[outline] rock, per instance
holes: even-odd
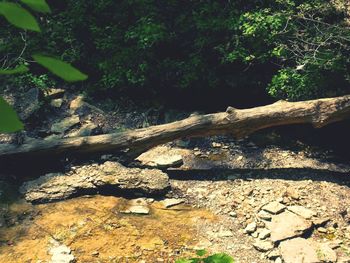
[[[289,238],[300,236],[312,227],[311,223],[303,218],[289,211],[286,211],[282,213],[273,217],[271,222],[268,226],[271,232],[271,240],[274,242],[282,241]]]
[[[221,148],[222,146],[222,144],[221,143],[213,142],[212,143],[212,147],[215,148]]]
[[[280,246],[279,246],[281,253],[283,259],[285,263],[317,263],[321,261],[317,258],[317,253],[313,246],[312,242],[309,241],[303,238],[296,238],[281,242]]]
[[[65,90],[64,89],[50,88],[52,89],[45,90],[45,97],[50,98],[48,99],[53,99],[62,98],[65,92]]]
[[[59,108],[61,107],[63,103],[63,99],[55,99],[51,101],[50,104],[51,106],[55,108]]]
[[[66,137],[78,137],[89,136],[91,135],[97,130],[98,126],[91,122],[89,122],[84,124],[77,130],[73,131],[69,133],[68,133]]]
[[[253,223],[248,224],[244,230],[245,233],[250,234],[256,231],[257,227],[256,223],[255,222],[251,222]]]
[[[263,239],[261,240],[265,239],[270,236],[271,232],[270,230],[266,229],[262,229],[259,234],[259,239]]]
[[[169,186],[169,179],[167,175],[160,170],[152,169],[127,168],[116,162],[108,161],[100,165],[93,164],[77,168],[65,174],[53,173],[42,176],[35,180],[24,183],[19,190],[24,196],[27,201],[38,203],[47,202],[66,199],[73,196],[77,196],[86,194],[86,192],[95,193],[107,188],[109,192],[115,192],[115,194],[120,194],[128,191],[134,194],[159,194],[168,190]]]
[[[270,221],[272,217],[271,214],[265,211],[261,210],[257,215],[257,217],[261,219]]]
[[[316,213],[313,211],[302,206],[288,206],[287,209],[292,212],[303,217],[303,218],[308,219],[313,218],[311,217],[316,216]]]
[[[299,200],[300,198],[300,196],[297,190],[291,187],[288,187],[284,195],[287,197],[289,197],[295,200]]]
[[[313,219],[312,221],[315,226],[320,226],[324,225],[331,220],[329,219],[331,218],[315,218],[317,219]]]
[[[219,231],[217,235],[219,238],[224,237],[233,237],[234,235],[232,231],[228,230],[221,230],[223,231]]]
[[[253,246],[255,249],[261,252],[266,252],[272,250],[274,248],[274,244],[273,246],[272,242],[268,241],[258,241],[254,243]]]
[[[70,263],[75,262],[75,258],[74,255],[71,254],[71,252],[70,248],[64,245],[59,245],[49,249],[49,254],[53,255],[52,256],[50,261],[48,262],[53,263]]]
[[[20,108],[18,110],[20,118],[20,119],[25,120],[26,120],[32,116],[40,107],[40,99],[41,93],[39,89],[37,88],[33,88],[24,93],[22,98],[17,102],[16,103],[16,108]]]
[[[105,114],[104,111],[84,101],[84,97],[81,95],[80,95],[70,102],[69,106],[70,110],[72,113],[80,115],[80,116],[90,114],[88,113],[94,112],[100,114]]]
[[[268,252],[266,256],[268,257],[266,258],[273,260],[271,259],[275,259],[281,256],[280,251],[277,249],[273,249],[275,250],[270,250],[272,251]]]
[[[148,166],[159,168],[162,168],[177,167],[183,164],[183,157],[181,157],[185,154],[190,154],[190,151],[185,149],[173,148],[166,146],[158,146],[140,155],[136,160],[140,161],[143,165]]]
[[[328,245],[331,249],[336,249],[340,247],[343,242],[342,240],[333,240],[327,243]]]
[[[176,199],[172,198],[174,199],[165,199],[162,201],[162,205],[163,204],[165,208],[169,208],[183,203],[185,202],[185,199]]]
[[[63,133],[75,125],[77,125],[80,121],[80,120],[79,116],[75,115],[66,118],[53,124],[51,127],[51,132],[56,133]]]
[[[149,208],[147,200],[143,198],[136,198],[138,199],[133,199],[129,201],[127,207],[119,212],[129,214],[133,214],[148,215],[150,212],[150,208]]]
[[[318,244],[316,247],[317,254],[320,261],[323,262],[337,262],[337,257],[336,252],[332,249],[326,244]]]
[[[317,227],[317,231],[321,233],[327,233],[327,229],[323,227],[319,227],[318,229]]]
[[[263,210],[272,214],[278,214],[282,212],[283,210],[284,212],[284,210],[286,206],[285,206],[282,204],[278,202],[274,201],[262,207],[262,211]]]
[[[229,214],[229,216],[233,217],[234,218],[238,217],[237,216],[237,213],[233,211],[232,210]]]
[[[129,211],[129,213],[136,214],[148,215],[150,212],[150,208],[146,206],[138,205],[133,205],[135,206],[131,206],[125,211]]]
[[[81,95],[78,96],[70,102],[69,108],[74,111],[78,109],[84,105],[84,97]]]
[[[281,258],[279,257],[275,259],[275,263],[283,263]]]

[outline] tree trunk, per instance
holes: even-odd
[[[117,133],[84,137],[70,138],[49,141],[45,140],[39,140],[33,143],[20,145],[0,145],[0,160],[13,159],[23,157],[40,158],[38,157],[74,155],[117,152],[121,152],[133,157],[157,145],[185,137],[194,137],[229,134],[237,138],[246,136],[258,130],[275,126],[310,123],[316,128],[322,127],[330,123],[336,122],[350,117],[350,95],[340,97],[296,102],[279,101],[273,104],[249,109],[237,109],[230,107],[225,112],[203,115],[192,116],[183,120],[161,125]]]

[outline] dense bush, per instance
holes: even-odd
[[[17,58],[25,44],[21,59],[25,62],[29,54],[38,50],[44,50],[51,54],[61,55],[62,59],[73,63],[90,75],[89,82],[84,84],[84,88],[94,94],[112,94],[146,98],[157,97],[162,99],[201,102],[205,105],[218,101],[237,105],[264,103],[270,94],[274,98],[296,100],[338,95],[349,93],[350,33],[347,18],[347,1],[309,0],[240,0],[236,1],[140,0],[63,0],[49,2],[55,13],[41,18],[43,25],[43,34],[39,35],[26,34],[3,23],[0,30],[0,51],[2,62],[6,64]],[[41,71],[32,66],[34,75],[42,75]],[[18,84],[19,78],[12,79],[12,83]],[[31,77],[34,82],[38,81],[36,77]]]

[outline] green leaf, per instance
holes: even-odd
[[[21,0],[21,2],[25,4],[31,8],[32,9],[38,12],[47,13],[51,13],[50,7],[49,6],[46,2],[45,0]]]
[[[33,31],[40,32],[40,28],[34,16],[29,12],[28,11],[17,4],[13,3],[5,2],[0,2],[0,14],[5,17],[6,20],[10,23],[17,27]]]
[[[82,81],[87,79],[89,77],[88,76],[72,66],[68,63],[62,61],[58,59],[51,57],[37,54],[32,56],[36,62],[46,68],[54,74],[58,76],[64,80],[68,82]]]
[[[175,263],[194,263],[197,262],[192,259],[178,259],[180,260],[176,260]]]
[[[19,119],[16,113],[12,108],[4,99],[0,97],[0,133],[6,133],[15,132],[23,129],[23,125],[21,121]]]
[[[234,259],[228,255],[223,253],[219,253],[208,257],[203,260],[204,263],[234,263]]]
[[[15,68],[11,69],[0,69],[0,75],[6,75],[17,74],[24,73],[30,70],[29,69],[27,66],[23,65],[20,65]]]
[[[199,256],[203,256],[207,254],[207,251],[204,249],[200,249],[202,250],[197,250],[196,254]]]

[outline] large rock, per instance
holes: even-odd
[[[280,248],[281,254],[285,263],[315,263],[322,262],[318,259],[317,252],[313,246],[312,242],[302,238],[296,238],[294,239],[289,240],[282,242],[281,241]]]
[[[286,211],[278,215],[273,216],[271,223],[267,224],[267,225],[271,232],[271,239],[273,242],[277,242],[285,240],[289,238],[296,237],[300,236],[312,227],[312,223],[297,215],[288,211]]]
[[[108,193],[119,195],[127,191],[136,194],[158,194],[166,191],[169,186],[169,179],[167,175],[159,170],[153,169],[149,169],[127,168],[116,162],[108,161],[100,165],[95,164],[81,167],[71,171],[65,174],[55,173],[48,174],[35,180],[24,183],[19,190],[24,196],[27,201],[38,203],[55,201],[86,194],[94,194],[100,191],[108,191]]]

